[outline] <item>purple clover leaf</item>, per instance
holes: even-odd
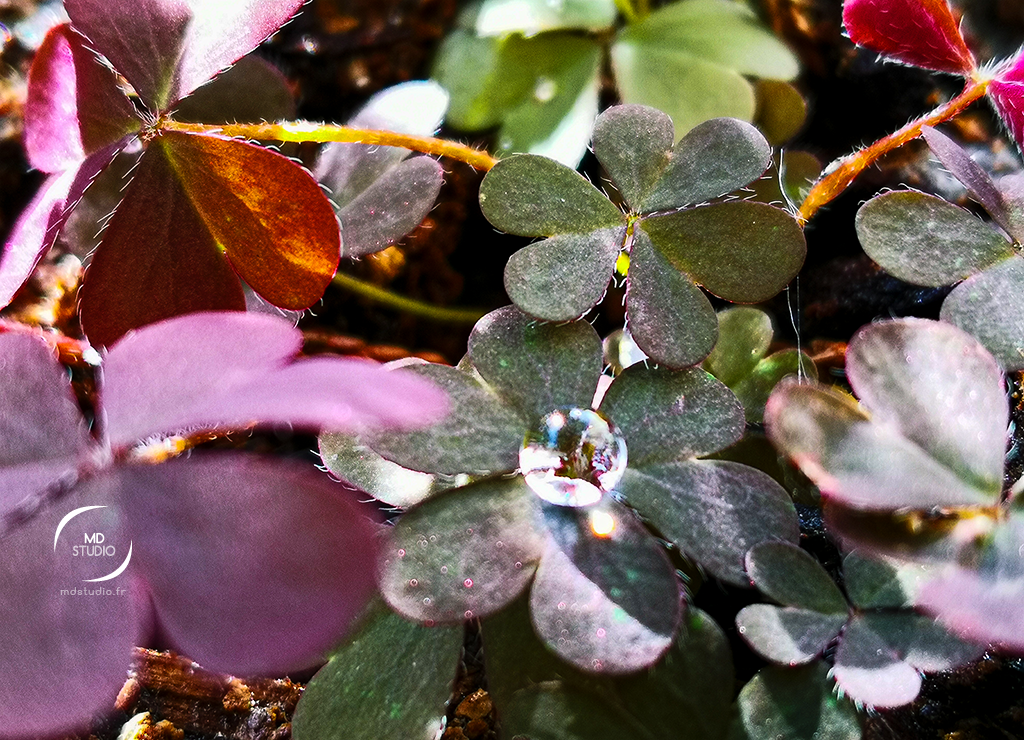
[[[862,400],[860,405],[848,396],[816,384],[783,383],[770,398],[765,419],[770,439],[821,489],[827,520],[846,548],[887,560],[900,568],[912,562],[923,567],[909,600],[964,638],[982,644],[994,643],[1014,652],[1024,651],[1024,613],[1020,608],[1024,579],[1020,556],[1024,541],[1024,526],[1017,488],[1003,492],[1003,464],[1009,413],[1002,374],[994,358],[974,338],[950,324],[908,318],[863,328],[851,341],[847,355],[847,374],[852,387]]]
[[[590,409],[602,369],[601,342],[588,323],[538,324],[511,306],[484,316],[471,333],[467,358],[456,368],[423,363],[409,370],[437,381],[451,396],[450,415],[434,425],[408,433],[382,431],[353,437],[321,436],[324,460],[338,476],[393,504],[413,504],[396,523],[383,554],[382,588],[386,601],[401,614],[423,623],[448,624],[495,613],[528,588],[534,629],[549,648],[585,672],[624,673],[650,665],[671,646],[679,612],[679,587],[662,549],[618,499],[619,494],[656,529],[717,576],[747,586],[742,559],[751,545],[767,540],[797,541],[796,512],[784,491],[765,474],[737,463],[696,459],[726,447],[743,434],[743,411],[728,389],[701,369],[674,371],[633,365],[614,380],[599,407],[625,441],[629,461],[615,495],[602,495],[593,506],[565,507],[546,502],[518,471],[524,436],[555,409]],[[418,501],[396,497],[395,477],[421,475]],[[469,483],[452,488],[457,474],[467,476]]]
[[[713,119],[694,128],[676,144],[671,118],[652,108],[632,105],[609,108],[596,121],[593,136],[593,150],[623,197],[624,213],[573,170],[543,157],[528,154],[506,158],[488,172],[480,188],[480,205],[489,222],[508,233],[545,238],[515,253],[506,265],[505,287],[513,301],[526,314],[552,322],[579,318],[602,299],[621,252],[629,256],[626,304],[629,329],[640,348],[658,362],[674,367],[692,366],[707,356],[716,342],[717,324],[711,304],[697,285],[726,300],[752,303],[766,300],[785,287],[802,265],[806,249],[801,229],[788,213],[765,204],[721,198],[759,177],[770,163],[770,147],[755,127],[734,119]]]
[[[240,674],[289,672],[314,665],[348,628],[374,590],[375,532],[370,522],[330,479],[303,465],[245,454],[198,452],[157,465],[139,446],[147,441],[195,431],[244,429],[258,423],[290,424],[304,429],[363,429],[377,425],[415,426],[441,414],[446,400],[425,381],[360,360],[294,359],[301,335],[286,322],[263,315],[219,312],[181,317],[137,330],[109,348],[99,371],[95,427],[90,435],[62,370],[37,337],[14,333],[0,336],[0,507],[3,605],[0,609],[0,718],[6,738],[71,731],[111,706],[130,660],[130,649],[158,630],[162,640],[215,670]]]
[[[521,597],[504,610],[484,620],[481,626],[486,644],[487,702],[502,719],[503,733],[518,736],[612,740],[626,736],[647,740],[669,736],[683,740],[724,740],[733,696],[733,668],[727,639],[715,622],[698,608],[690,610],[668,654],[650,669],[626,676],[586,674],[557,659],[537,637],[531,624],[528,600]],[[312,679],[298,705],[293,722],[295,740],[350,738],[354,740],[414,736],[440,728],[444,704],[449,697],[463,631],[450,627],[426,627],[409,622],[390,612],[375,611],[364,627],[333,655],[331,661]],[[467,700],[485,712],[486,706]]]
[[[941,163],[967,187],[969,193],[990,213],[994,223],[983,222],[964,209],[933,196],[911,191],[897,191],[880,195],[865,203],[857,214],[857,233],[865,252],[883,268],[900,279],[914,284],[936,287],[958,283],[943,303],[941,317],[976,336],[1007,370],[1024,369],[1024,312],[1015,298],[1024,288],[1024,260],[1015,247],[1024,236],[1019,214],[1024,209],[1019,177],[1009,176],[996,185],[957,143],[935,129],[924,129],[924,136]]]
[[[116,153],[140,141],[145,150],[104,233],[83,282],[80,299],[83,329],[95,346],[110,345],[130,329],[177,315],[202,310],[241,310],[246,306],[240,278],[269,302],[286,309],[305,309],[319,299],[337,268],[341,245],[333,212],[313,177],[285,157],[255,145],[211,134],[158,131],[157,126],[183,98],[256,47],[299,9],[302,0],[237,0],[227,3],[157,0],[131,4],[70,0],[64,4],[72,22],[52,29],[32,64],[26,112],[26,144],[31,164],[52,175],[13,230],[0,265],[0,302],[7,304],[39,258],[53,244],[85,189]],[[132,89],[126,92],[115,69]]]
[[[411,152],[405,149],[336,142],[323,146],[313,173],[328,191],[342,228],[343,256],[356,258],[377,252],[398,241],[423,221],[433,206],[442,183],[443,169],[435,159],[424,156],[410,157]],[[354,127],[388,130],[411,135],[430,136],[435,134],[443,119],[448,101],[447,93],[434,82],[408,82],[377,93],[347,124]]]
[[[947,632],[931,618],[914,612],[906,598],[880,597],[880,592],[896,579],[879,572],[879,564],[864,561],[855,554],[848,555],[845,562],[846,583],[853,603],[849,603],[822,567],[804,551],[787,543],[766,543],[751,549],[747,556],[747,566],[753,585],[782,606],[755,604],[742,608],[735,618],[739,632],[755,651],[772,662],[790,666],[804,664],[821,655],[829,644],[838,639],[833,674],[839,688],[853,701],[873,707],[896,707],[913,701],[921,688],[921,671],[950,670],[980,656],[982,648],[965,643]]]

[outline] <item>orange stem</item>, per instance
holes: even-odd
[[[409,135],[386,131],[351,128],[345,126],[307,122],[262,123],[214,125],[179,122],[163,118],[156,127],[161,130],[206,134],[213,133],[233,138],[290,142],[339,142],[400,147],[437,156],[442,156],[464,162],[482,171],[490,170],[498,161],[488,153],[460,143],[442,139]]]
[[[896,132],[881,139],[863,149],[835,162],[827,168],[827,173],[815,183],[799,208],[798,220],[802,226],[822,207],[834,199],[865,169],[881,157],[921,135],[922,126],[933,126],[951,119],[962,112],[987,92],[989,79],[973,79],[968,81],[963,91],[956,97],[926,116],[911,122]]]

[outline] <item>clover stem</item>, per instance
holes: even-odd
[[[832,163],[826,170],[826,174],[815,183],[799,208],[798,220],[802,226],[822,207],[841,194],[850,183],[865,169],[881,157],[921,135],[922,126],[933,126],[953,118],[987,93],[989,79],[970,79],[960,94],[924,117],[912,121],[894,133],[880,139],[869,146]]]
[[[299,121],[295,122],[211,125],[164,120],[159,125],[160,130],[205,134],[218,134],[226,137],[287,142],[314,142],[318,143],[339,142],[401,147],[437,156],[442,156],[461,161],[486,172],[499,161],[486,152],[467,145],[443,139],[409,135],[386,131],[353,128],[338,125]]]
[[[438,322],[447,323],[472,324],[488,312],[478,309],[445,308],[399,295],[388,290],[361,280],[353,276],[339,272],[333,277],[333,284],[354,293],[399,310]]]

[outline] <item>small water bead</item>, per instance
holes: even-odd
[[[468,578],[464,580],[463,584],[465,588],[471,588],[473,585],[473,580]]]
[[[554,410],[544,417],[536,428],[527,435],[519,455],[520,469],[528,485],[542,499],[559,506],[582,507],[596,503],[620,481],[626,467],[627,455],[625,440],[613,425],[597,411],[573,407]]]
[[[447,574],[448,572],[448,567],[446,566],[442,566],[440,569],[441,574]]]
[[[412,588],[417,588],[419,584],[417,579],[411,579],[409,582],[409,586]]]

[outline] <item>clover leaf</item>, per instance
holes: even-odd
[[[312,173],[327,189],[342,228],[342,255],[354,258],[377,252],[396,242],[421,223],[434,204],[442,183],[443,169],[436,160],[426,156],[410,157],[411,151],[396,148],[337,142],[324,145]],[[408,82],[387,89],[373,96],[347,124],[353,127],[387,130],[414,135],[432,136],[440,125],[447,105],[447,94],[434,82]]]
[[[792,740],[859,740],[863,737],[860,720],[853,702],[835,695],[829,681],[829,668],[824,661],[820,660],[790,669],[772,665],[760,670],[741,690],[737,701],[739,709],[729,736],[733,740],[777,740],[780,736]]]
[[[817,561],[797,547],[783,543],[765,543],[752,549],[747,556],[748,571],[755,586],[782,606],[758,604],[745,607],[735,616],[739,632],[755,651],[772,662],[790,666],[810,662],[838,637],[833,675],[839,688],[852,700],[872,707],[895,707],[914,701],[921,687],[921,671],[950,670],[980,656],[982,649],[962,642],[927,617],[914,612],[908,599],[878,598],[879,592],[895,579],[884,574],[884,567],[850,553],[844,563],[846,584],[851,596],[852,606]]]
[[[124,680],[132,645],[144,644],[158,627],[162,640],[216,670],[241,674],[280,673],[310,667],[341,636],[372,592],[375,539],[371,525],[328,479],[306,466],[244,453],[199,452],[161,463],[143,445],[175,434],[250,428],[255,423],[283,423],[310,429],[420,424],[442,413],[444,398],[421,379],[384,371],[368,362],[335,358],[293,360],[302,335],[283,320],[255,314],[217,312],[181,317],[138,330],[112,346],[101,364],[92,435],[76,403],[65,373],[39,338],[17,332],[0,336],[0,538],[0,590],[6,595],[0,608],[0,719],[6,731],[21,736],[73,731],[110,706]],[[75,557],[83,543],[95,542],[98,531],[107,539],[104,557]],[[75,592],[118,584],[118,591],[87,598]]]
[[[32,166],[52,174],[13,230],[0,265],[0,302],[7,304],[41,255],[52,245],[86,188],[118,152],[140,141],[145,150],[95,252],[80,293],[82,326],[94,345],[109,345],[132,328],[196,310],[242,310],[245,304],[240,278],[270,303],[289,309],[304,309],[319,300],[336,269],[341,250],[333,211],[312,176],[287,158],[262,147],[216,135],[166,131],[155,137],[153,127],[190,93],[257,46],[298,10],[301,0],[240,0],[219,4],[154,0],[132,4],[69,0],[64,4],[72,23],[52,28],[32,63],[26,108],[26,146]],[[137,97],[129,99],[118,80],[121,74]]]
[[[862,405],[841,393],[817,385],[784,383],[774,392],[767,406],[766,421],[769,438],[822,490],[826,519],[847,548],[884,558],[896,564],[917,563],[924,567],[911,600],[959,635],[980,644],[995,643],[1020,651],[1024,615],[1019,608],[1024,582],[1019,553],[1024,544],[1024,522],[1016,489],[1003,495],[1003,462],[1009,413],[1001,373],[995,359],[974,338],[952,325],[915,318],[872,325],[861,330],[851,341],[847,355],[847,376]]]
[[[1024,289],[1024,260],[1017,251],[1024,229],[1015,214],[1022,210],[1022,195],[1017,177],[1004,178],[998,187],[958,144],[935,129],[926,129],[925,138],[944,166],[967,186],[969,192],[991,215],[995,223],[982,222],[968,211],[936,197],[912,191],[897,191],[880,195],[865,203],[857,214],[857,234],[866,253],[887,271],[906,282],[933,287],[959,283],[942,304],[942,318],[973,334],[994,354],[1006,370],[1024,369],[1024,314],[1014,296]]]
[[[619,96],[624,103],[649,105],[667,111],[676,122],[680,136],[706,120],[730,115],[750,122],[755,114],[754,89],[743,75],[784,80],[794,78],[799,70],[794,55],[760,24],[754,13],[743,5],[721,0],[682,0],[637,17],[628,16],[626,25],[615,31],[615,4],[609,0],[590,2],[512,2],[508,0],[486,0],[464,11],[457,29],[442,43],[432,74],[453,96],[449,124],[468,132],[498,126],[497,148],[500,153],[526,152],[550,157],[568,166],[575,166],[585,153],[588,135],[598,111],[602,61],[607,51]]]
[[[425,475],[468,473],[472,482],[434,495],[430,485],[418,489],[425,498],[402,514],[391,533],[382,559],[382,589],[387,602],[405,616],[424,623],[451,623],[496,612],[529,587],[533,625],[546,644],[564,659],[586,671],[622,673],[652,664],[671,645],[679,608],[678,584],[658,544],[613,495],[601,495],[593,506],[558,506],[542,498],[530,476],[516,475],[525,438],[553,409],[589,409],[601,374],[601,342],[588,323],[537,324],[511,306],[483,317],[471,333],[468,356],[458,368],[424,364],[409,369],[434,380],[452,396],[449,417],[419,431],[362,433],[356,442],[385,459]],[[746,586],[742,563],[747,548],[766,539],[796,540],[793,505],[779,486],[765,474],[740,464],[695,459],[726,447],[742,435],[743,413],[732,394],[704,371],[655,369],[636,365],[612,381],[598,410],[623,437],[629,461],[617,492],[656,529],[717,576]],[[357,456],[337,452],[346,439],[323,435],[324,460],[337,475],[393,502],[394,488],[388,483],[380,494]]]
[[[675,147],[672,121],[663,113],[640,105],[610,108],[598,118],[593,135],[593,149],[623,197],[626,213],[621,212],[581,176],[549,159],[533,155],[519,155],[503,160],[486,175],[480,189],[480,204],[485,216],[498,228],[517,235],[547,237],[515,253],[506,265],[504,286],[515,304],[526,313],[545,320],[563,321],[579,317],[599,302],[611,280],[620,251],[630,255],[626,300],[628,326],[639,347],[656,361],[674,367],[693,365],[706,357],[716,342],[717,324],[712,307],[697,285],[730,301],[759,302],[776,294],[797,274],[806,252],[802,231],[788,212],[760,203],[735,200],[705,204],[751,182],[765,170],[770,160],[770,146],[753,127],[735,119],[713,119],[693,129]]]
[[[669,653],[649,670],[624,677],[581,672],[555,658],[533,632],[526,599],[521,598],[481,623],[488,696],[501,719],[503,734],[571,740],[579,738],[662,737],[667,733],[682,740],[722,740],[725,736],[733,690],[733,668],[726,636],[708,615],[694,608],[687,616]],[[292,727],[295,740],[397,737],[437,732],[450,693],[463,632],[451,627],[425,627],[407,622],[396,615],[375,611],[364,627],[335,652],[328,664],[312,679],[298,705]]]
[[[767,354],[774,333],[770,317],[761,310],[749,307],[734,307],[718,312],[719,338],[713,350],[703,363],[703,367],[728,386],[742,403],[748,421],[758,423],[763,420],[764,407],[773,388],[784,378],[791,375],[805,375],[812,379],[817,380],[817,369],[809,356],[795,349],[787,349]]]
[[[987,65],[983,72],[961,33],[961,21],[953,12],[947,0],[844,0],[843,21],[851,40],[855,43],[906,64],[965,77],[976,98],[986,94],[1019,146],[1024,146],[1024,91],[1021,84],[1024,79],[1024,50],[1019,50],[1011,59]]]

